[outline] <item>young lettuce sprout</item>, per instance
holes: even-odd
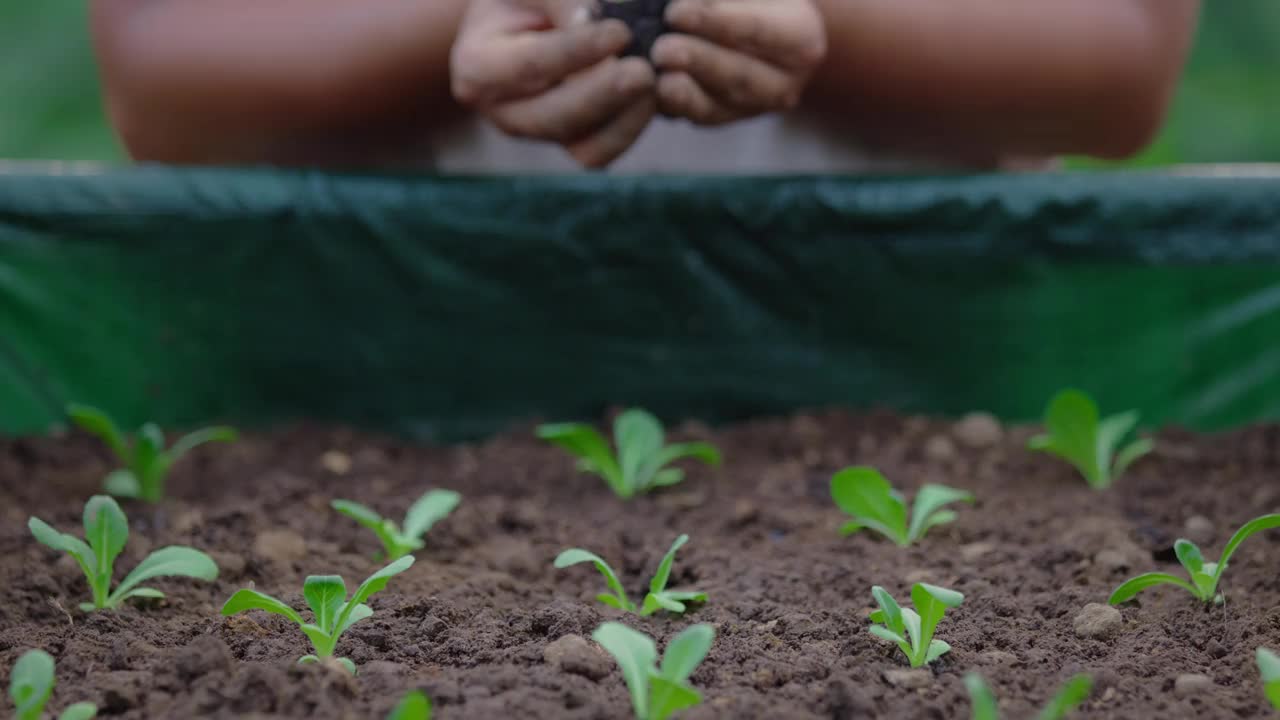
[[[414,562],[413,556],[405,556],[379,570],[363,582],[348,600],[344,580],[338,576],[309,576],[305,579],[303,594],[314,615],[314,623],[305,623],[300,614],[278,599],[250,589],[239,590],[222,606],[221,615],[230,616],[249,610],[260,610],[284,616],[296,623],[311,642],[314,652],[299,659],[299,663],[311,663],[333,658],[338,640],[344,632],[356,623],[373,615],[373,609],[364,603],[370,596],[384,589],[392,577],[407,570]],[[335,659],[355,675],[355,664],[348,658]]]
[[[1046,411],[1044,423],[1048,432],[1031,438],[1028,444],[1030,449],[1055,455],[1073,465],[1094,489],[1106,489],[1135,461],[1153,450],[1155,444],[1147,438],[1136,439],[1121,447],[1122,443],[1137,425],[1139,414],[1134,410],[1102,418],[1094,400],[1080,390],[1068,389],[1060,392],[1052,399]]]
[[[1036,716],[1038,720],[1061,720],[1088,698],[1092,691],[1093,685],[1092,677],[1086,674],[1079,674],[1069,679],[1058,691],[1043,710]],[[965,675],[964,683],[970,695],[972,709],[971,720],[998,720],[1000,716],[996,699],[990,688],[981,676],[974,674]]]
[[[909,660],[911,667],[918,668],[934,661],[951,650],[947,643],[933,638],[938,623],[944,616],[946,609],[958,606],[963,600],[963,594],[951,590],[923,583],[917,583],[912,587],[911,596],[915,609],[900,607],[894,599],[883,587],[873,586],[872,593],[880,609],[871,612],[870,619],[874,624],[868,630],[876,637],[896,643]]]
[[[425,547],[422,537],[438,522],[450,514],[461,501],[461,494],[447,490],[431,490],[420,497],[410,508],[405,518],[403,529],[389,518],[384,518],[368,507],[352,501],[338,499],[331,502],[332,508],[374,532],[383,545],[386,560],[395,560]]]
[[[855,519],[841,526],[840,533],[847,535],[865,528],[877,531],[900,546],[905,547],[922,538],[930,528],[955,521],[957,514],[943,507],[948,504],[961,501],[973,503],[973,494],[937,484],[925,484],[917,494],[908,525],[907,508],[903,495],[891,487],[885,478],[874,468],[864,466],[847,468],[835,474],[830,483],[832,496],[839,508]]]
[[[107,492],[118,497],[135,498],[154,503],[163,499],[165,479],[171,466],[189,451],[200,445],[215,441],[231,442],[237,435],[234,429],[227,427],[212,427],[198,430],[179,439],[166,451],[163,432],[153,423],[144,424],[133,439],[126,437],[110,417],[100,410],[84,405],[72,404],[67,407],[67,414],[77,425],[104,441],[125,467],[114,471],[107,476],[104,486]]]
[[[713,446],[704,442],[681,443],[666,445],[663,427],[653,415],[641,409],[630,409],[620,414],[614,424],[614,437],[617,448],[616,458],[603,437],[591,425],[571,423],[541,425],[537,430],[538,437],[560,446],[579,458],[578,469],[600,475],[618,496],[625,499],[659,487],[674,485],[684,480],[684,471],[667,465],[682,458],[693,457],[713,466],[721,464],[720,452]]]
[[[668,643],[660,667],[656,665],[657,657],[656,645],[651,638],[620,623],[606,622],[593,632],[593,639],[616,659],[631,696],[635,717],[639,720],[664,720],[677,711],[698,705],[702,699],[701,695],[688,684],[688,679],[707,655],[714,639],[714,629],[708,624],[696,624],[685,629]]]
[[[1280,656],[1268,649],[1259,647],[1256,652],[1256,660],[1264,686],[1264,694],[1274,709],[1280,710]]]
[[[1112,605],[1128,601],[1142,591],[1154,586],[1164,584],[1174,585],[1186,590],[1204,603],[1222,602],[1222,597],[1218,590],[1219,583],[1232,555],[1248,537],[1263,530],[1280,527],[1280,514],[1270,514],[1253,519],[1240,528],[1228,541],[1218,562],[1214,563],[1205,562],[1200,548],[1188,539],[1178,539],[1174,547],[1176,556],[1190,576],[1191,582],[1170,574],[1154,572],[1137,576],[1126,581],[1114,591],[1109,600]]]
[[[41,720],[55,684],[55,661],[48,653],[38,649],[25,652],[13,666],[10,677],[9,694],[16,708],[15,720]],[[97,707],[93,703],[79,702],[68,707],[57,716],[58,720],[89,720],[97,715]]]
[[[585,562],[591,562],[604,577],[607,587],[613,592],[597,595],[597,600],[617,609],[646,616],[663,609],[676,614],[684,614],[687,603],[706,602],[707,594],[699,591],[678,591],[666,589],[676,552],[689,540],[688,535],[680,535],[666,553],[650,583],[650,590],[639,609],[627,596],[614,570],[599,556],[579,548],[568,549],[559,554],[553,563],[556,568],[561,569]]]
[[[407,693],[395,707],[385,720],[431,720],[432,708],[428,697],[422,691],[414,690]]]
[[[58,531],[34,516],[28,520],[29,530],[38,541],[51,548],[68,553],[75,559],[86,576],[92,594],[92,602],[81,603],[79,607],[86,612],[117,607],[128,598],[163,598],[165,594],[152,588],[138,587],[143,581],[158,577],[187,577],[209,581],[217,579],[218,566],[207,554],[191,548],[180,546],[168,546],[151,553],[112,591],[110,587],[113,576],[115,561],[127,542],[129,531],[127,519],[115,500],[108,496],[94,496],[86,503],[83,513],[83,528],[88,542]]]

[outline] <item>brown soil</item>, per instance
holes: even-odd
[[[1280,648],[1280,531],[1255,537],[1243,547],[1226,576],[1227,608],[1205,609],[1179,590],[1155,590],[1124,609],[1120,634],[1105,640],[1077,638],[1072,621],[1084,604],[1103,601],[1118,582],[1134,572],[1176,568],[1169,548],[1192,515],[1204,516],[1210,556],[1241,521],[1279,506],[1277,427],[1260,427],[1214,438],[1167,431],[1156,455],[1142,461],[1108,494],[1093,493],[1062,463],[1021,450],[1027,431],[1011,429],[995,446],[974,449],[957,440],[956,426],[929,420],[835,413],[745,424],[714,432],[690,423],[676,434],[715,440],[727,456],[720,471],[691,466],[686,484],[624,505],[593,477],[576,474],[566,456],[533,440],[527,428],[475,446],[419,447],[353,432],[298,428],[199,451],[175,470],[168,500],[158,509],[126,504],[134,528],[117,579],[151,548],[178,542],[207,550],[224,568],[218,582],[159,581],[168,601],[85,615],[74,609],[88,591],[74,564],[33,541],[24,527],[29,514],[78,533],[80,509],[110,464],[104,451],[88,438],[0,440],[0,587],[0,673],[27,647],[44,647],[57,658],[59,683],[51,708],[82,699],[98,702],[107,718],[223,717],[380,718],[406,689],[425,688],[444,718],[627,718],[627,693],[610,660],[567,640],[565,659],[548,663],[547,645],[567,635],[589,636],[598,623],[621,615],[592,601],[602,582],[587,566],[555,572],[550,561],[563,548],[582,545],[613,561],[636,596],[676,533],[693,536],[677,560],[672,586],[706,590],[711,602],[685,617],[622,618],[663,642],[690,622],[712,622],[719,633],[709,658],[692,678],[707,700],[683,718],[967,718],[963,673],[977,669],[993,683],[1008,718],[1028,717],[1071,673],[1088,670],[1098,678],[1095,693],[1078,716],[1099,718],[1256,717],[1267,713],[1251,655],[1259,644]],[[349,631],[338,648],[362,667],[358,678],[293,661],[310,649],[302,635],[281,618],[257,613],[224,620],[217,609],[235,589],[251,585],[303,608],[300,591],[305,574],[340,573],[351,587],[376,567],[374,537],[326,507],[331,497],[355,498],[396,516],[425,488],[452,487],[466,496],[458,511],[432,531],[416,565],[373,599],[376,615]],[[831,472],[853,463],[874,464],[902,488],[935,481],[974,490],[979,502],[913,549],[901,550],[868,534],[842,538],[827,486]],[[886,682],[884,672],[905,667],[903,659],[867,633],[870,586],[881,583],[902,599],[914,579],[962,590],[967,600],[944,620],[938,632],[955,650],[933,666],[925,688],[905,689]],[[1183,673],[1204,673],[1215,683],[1204,695],[1176,698],[1174,680]],[[337,474],[320,459],[329,450],[351,459],[346,475]]]

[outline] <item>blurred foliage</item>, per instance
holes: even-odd
[[[1280,0],[1206,0],[1198,44],[1166,129],[1149,149],[1127,165],[1158,165],[1179,162],[1211,162],[1280,161],[1280,41]],[[0,157],[26,159],[43,158],[113,161],[124,157],[107,126],[101,105],[86,21],[86,0],[17,0],[0,4]],[[1096,165],[1082,160],[1076,165]]]

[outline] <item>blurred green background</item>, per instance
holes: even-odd
[[[1206,0],[1198,44],[1168,124],[1152,148],[1125,164],[1146,166],[1183,162],[1280,162],[1280,22],[1280,0]],[[99,99],[87,29],[84,0],[14,1],[0,4],[0,158],[117,161],[124,157],[106,124]]]

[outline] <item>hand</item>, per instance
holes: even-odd
[[[616,20],[593,23],[587,0],[472,0],[451,55],[452,91],[459,102],[473,108],[509,135],[558,143],[585,167],[604,167],[633,145],[656,112],[655,73],[645,58],[616,58],[631,40],[626,24]]]
[[[666,11],[666,22],[672,31],[657,39],[652,57],[660,72],[657,91],[660,111],[669,116],[682,117],[702,125],[718,125],[767,113],[796,107],[811,76],[825,59],[827,46],[826,31],[822,15],[811,0],[672,0]]]

